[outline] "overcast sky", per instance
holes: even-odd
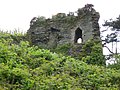
[[[103,23],[104,20],[117,17],[119,14],[120,9],[119,0],[86,0],[0,0],[0,28],[3,30],[14,30],[15,28],[18,29],[18,28],[22,31],[27,31],[29,28],[29,23],[32,18],[36,16],[40,16],[51,17],[51,16],[61,12],[66,13],[77,11],[78,8],[82,8],[85,4],[90,3],[88,4],[92,4],[96,7],[93,7],[99,12],[100,12],[101,17],[100,20],[100,24]]]

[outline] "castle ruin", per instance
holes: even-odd
[[[60,45],[66,44],[69,43],[74,45],[80,43],[84,43],[90,39],[92,38],[96,39],[100,39],[100,34],[98,21],[100,17],[99,13],[94,9],[92,4],[86,4],[85,7],[78,9],[76,13],[77,13],[76,17],[73,12],[70,12],[70,13],[66,15],[65,13],[59,13],[51,18],[52,19],[46,19],[43,17],[35,17],[31,20],[30,25],[30,27],[28,31],[27,32],[28,37],[31,44],[37,45],[44,48],[54,48]]]

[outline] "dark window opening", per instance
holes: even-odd
[[[31,32],[31,34],[35,34],[35,32]]]
[[[52,27],[47,31],[56,32],[60,32],[60,30]]]
[[[79,28],[77,28],[75,32],[75,36],[74,43],[82,43],[83,39],[82,38],[82,30]]]

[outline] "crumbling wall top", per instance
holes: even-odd
[[[74,12],[69,12],[68,14],[62,13],[58,13],[57,15],[53,15],[52,18],[50,18],[46,19],[46,18],[42,16],[43,17],[34,17],[30,22],[30,28],[27,33],[30,41],[31,41],[32,44],[42,45],[44,47],[48,47],[46,46],[53,47],[54,47],[61,44],[70,43],[74,43],[76,41],[75,38],[76,37],[75,35],[77,35],[77,38],[80,37],[84,40],[81,40],[84,42],[88,40],[89,38],[94,37],[100,37],[100,34],[98,21],[100,17],[99,13],[94,9],[92,4],[86,4],[85,7],[81,8],[78,9],[75,13],[77,13],[77,15],[75,15]],[[79,32],[81,33],[79,37],[78,34],[76,34],[76,30],[78,27],[81,31]]]

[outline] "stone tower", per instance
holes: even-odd
[[[27,36],[28,36],[30,41],[32,44],[40,46],[44,48],[53,48],[60,45],[69,43],[75,45],[73,44],[81,43],[79,42],[84,43],[88,40],[92,38],[96,39],[100,39],[100,34],[98,21],[100,16],[98,12],[95,11],[92,4],[86,4],[85,7],[78,9],[76,13],[77,13],[76,17],[73,12],[70,12],[70,13],[66,15],[65,13],[59,13],[51,18],[52,19],[46,19],[43,17],[37,17],[39,18],[34,17],[31,21],[30,24],[30,28],[27,32]]]

